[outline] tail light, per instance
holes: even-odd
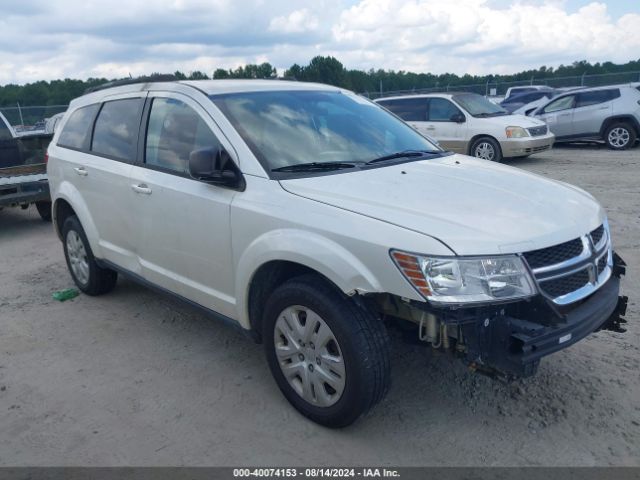
[[[49,155],[47,150],[44,155],[44,163],[47,164],[49,159]]]

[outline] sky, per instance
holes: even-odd
[[[0,84],[33,82],[39,80],[99,77],[114,78],[180,70],[186,73],[199,70],[211,75],[216,68],[235,68],[243,64],[269,62],[282,74],[293,62],[304,66],[315,55],[333,55],[347,67],[367,70],[374,68],[436,73],[505,74],[542,66],[557,66],[579,60],[625,62],[640,58],[640,0],[591,1],[587,0],[156,0],[0,0]]]

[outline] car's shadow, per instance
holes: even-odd
[[[591,338],[567,351],[561,351],[543,361],[536,376],[506,384],[470,371],[461,360],[450,353],[437,351],[419,342],[408,342],[398,330],[390,329],[392,364],[392,386],[386,398],[363,420],[344,430],[358,437],[382,429],[399,429],[403,424],[412,425],[410,431],[449,431],[459,427],[480,429],[496,422],[507,425],[526,436],[556,424],[572,420],[570,403],[578,402],[597,418],[610,408],[613,397],[607,393],[602,380],[589,375],[594,362],[589,351],[598,338]],[[254,378],[245,388],[256,390],[248,394],[262,397],[272,415],[285,415],[288,419],[308,424],[307,420],[296,414],[281,396],[270,376],[261,347],[236,329],[209,317],[183,302],[122,279],[112,296],[123,302],[135,302],[150,314],[139,317],[164,325],[156,334],[168,335],[181,344],[207,343],[194,349],[212,357],[208,361],[216,364],[217,351],[225,351],[226,357],[238,359],[227,363],[231,375]],[[201,359],[191,359],[198,365]],[[579,416],[585,412],[573,412]]]

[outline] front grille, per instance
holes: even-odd
[[[601,240],[604,234],[604,225],[601,225],[596,229],[590,232],[590,235],[594,245],[598,245],[598,244]]]
[[[599,276],[602,272],[603,272],[607,265],[607,260],[608,254],[604,254],[598,261],[597,266],[597,270]]]
[[[529,265],[533,269],[543,267],[560,263],[578,256],[582,253],[583,249],[582,239],[578,238],[573,240],[554,246],[528,252],[523,254]]]
[[[547,134],[548,129],[547,125],[542,125],[544,126],[532,127],[527,129],[531,137],[532,136],[533,137],[545,135]]]
[[[584,269],[572,274],[552,280],[541,282],[540,285],[544,292],[553,298],[568,294],[575,291],[589,283],[589,277],[587,269]]]

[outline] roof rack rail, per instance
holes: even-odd
[[[169,74],[156,74],[158,75],[143,76],[111,81],[104,83],[94,87],[87,88],[84,93],[86,94],[114,87],[141,83],[164,82],[170,82],[180,80],[175,75]]]

